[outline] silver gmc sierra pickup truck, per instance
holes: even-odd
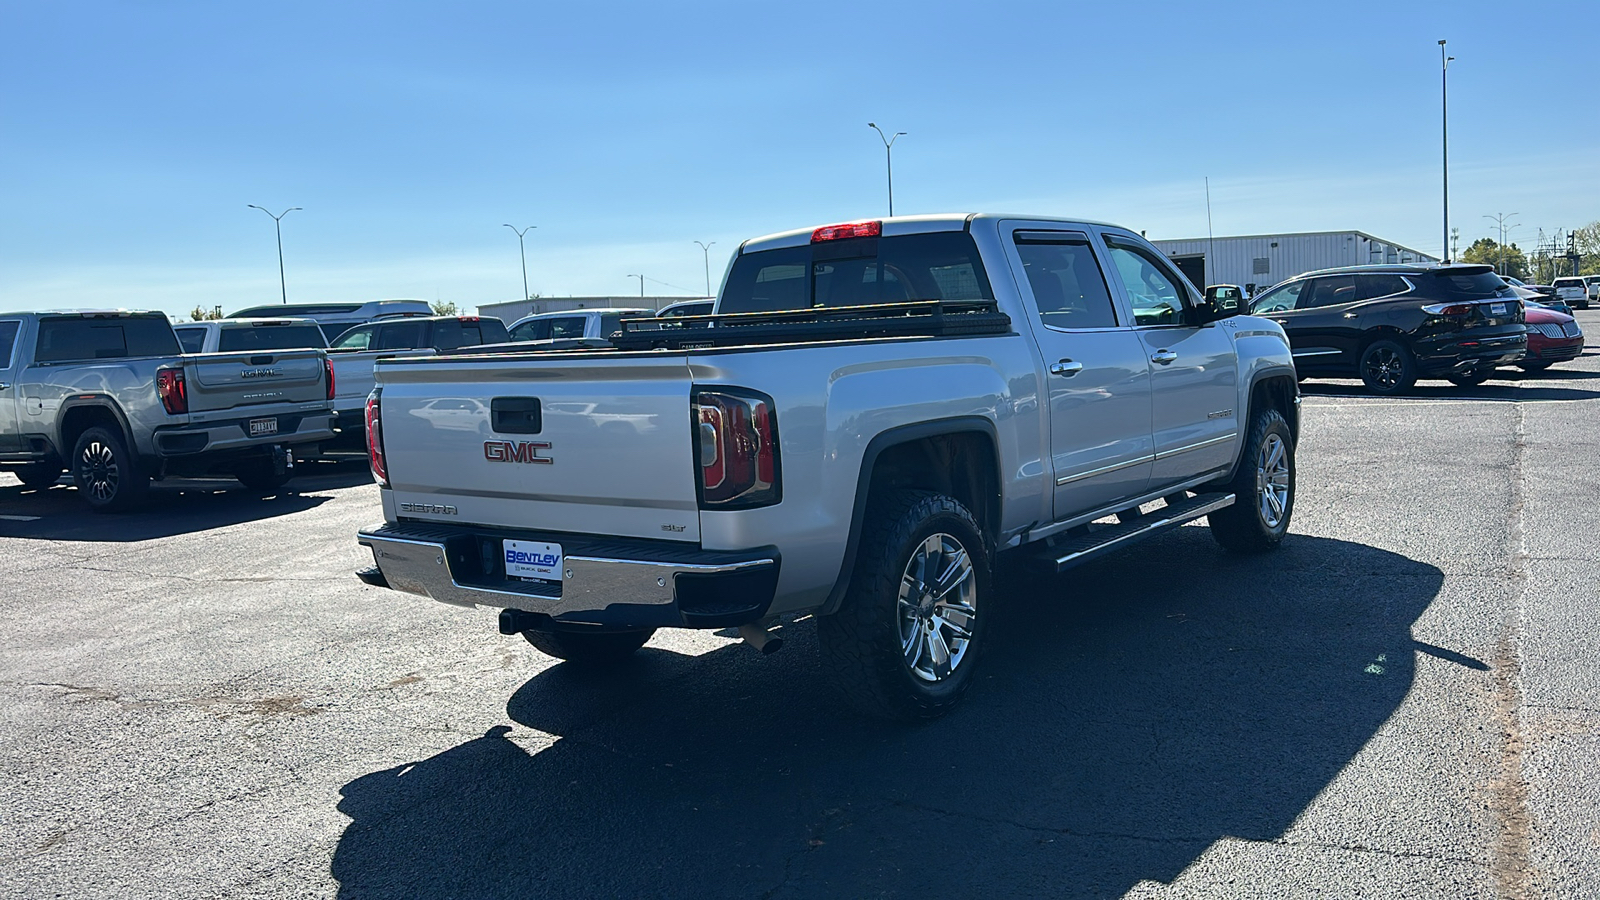
[[[1272,550],[1286,534],[1293,506],[1299,397],[1289,343],[1277,323],[1211,307],[1161,253],[1128,229],[1082,221],[983,214],[893,218],[792,231],[745,242],[731,261],[713,313],[664,329],[650,319],[626,320],[612,347],[382,360],[367,410],[369,447],[386,521],[359,534],[376,559],[363,581],[456,604],[501,607],[500,629],[560,658],[597,666],[627,657],[659,627],[735,628],[758,649],[774,650],[780,625],[813,614],[826,669],[853,706],[899,720],[935,717],[954,705],[970,682],[992,613],[991,572],[999,555],[1059,571],[1203,516],[1221,546],[1240,553]]]
[[[169,320],[160,312],[92,311],[0,314],[0,465],[31,486],[52,485],[67,468],[92,510],[105,511],[131,509],[145,497],[150,480],[170,475],[231,475],[251,489],[274,490],[293,477],[294,450],[305,451],[333,437],[332,371],[322,350],[307,349],[183,355]]]

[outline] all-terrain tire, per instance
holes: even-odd
[[[989,618],[991,563],[981,528],[972,513],[953,497],[922,490],[895,489],[872,495],[867,508],[849,588],[837,613],[818,617],[819,646],[826,675],[850,706],[869,716],[900,721],[930,720],[952,710],[969,687],[980,656]],[[939,663],[937,646],[943,646],[944,663]]]
[[[1296,471],[1293,436],[1288,424],[1277,409],[1268,408],[1254,412],[1237,472],[1224,489],[1236,495],[1236,503],[1208,515],[1208,522],[1214,539],[1227,550],[1240,553],[1261,553],[1275,549],[1287,533],[1293,510]]]
[[[647,642],[654,633],[654,628],[634,631],[596,632],[556,632],[529,630],[522,632],[522,636],[540,652],[572,663],[577,666],[597,668],[619,664],[629,658]]]
[[[100,425],[85,429],[75,444],[71,462],[73,478],[78,489],[94,512],[123,512],[137,508],[147,499],[150,479],[129,449],[121,432]]]
[[[1418,376],[1417,363],[1409,349],[1397,341],[1385,339],[1375,341],[1363,350],[1358,365],[1358,373],[1369,391],[1382,395],[1400,394],[1410,390],[1414,385]]]

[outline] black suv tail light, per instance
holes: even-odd
[[[771,398],[761,393],[742,389],[718,387],[694,390],[692,406],[700,506],[704,509],[742,509],[773,505],[781,501],[780,455],[775,408]]]

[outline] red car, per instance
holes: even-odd
[[[1535,303],[1529,302],[1524,304],[1527,338],[1527,354],[1516,364],[1526,371],[1540,371],[1556,363],[1579,357],[1585,345],[1583,333],[1575,318]]]

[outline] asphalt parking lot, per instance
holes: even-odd
[[[1580,359],[1538,376],[1511,375],[1470,390],[1426,381],[1410,397],[1374,399],[1353,382],[1307,382],[1293,535],[1276,555],[1231,558],[1194,526],[1053,580],[1011,570],[999,582],[1004,609],[979,683],[956,714],[924,727],[883,726],[841,712],[821,684],[806,625],[772,658],[710,633],[661,632],[626,670],[587,678],[496,632],[493,610],[468,611],[361,585],[350,573],[370,561],[353,534],[380,516],[364,463],[315,464],[288,495],[262,499],[229,482],[162,485],[148,512],[93,517],[66,486],[35,492],[0,474],[0,897],[965,897],[1587,897],[1600,892],[1600,347]],[[1587,333],[1600,336],[1600,311],[1578,313]]]

